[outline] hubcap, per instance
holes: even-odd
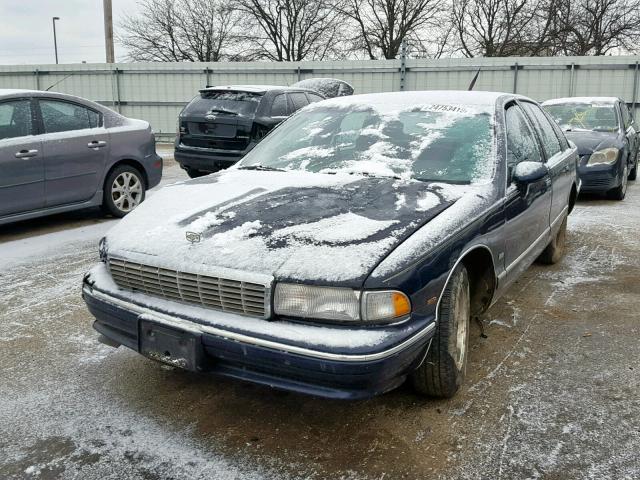
[[[465,361],[468,339],[469,317],[469,306],[468,291],[461,289],[456,297],[456,304],[455,308],[456,316],[456,350],[454,360],[456,366],[458,370],[463,370],[465,365]]]
[[[111,188],[112,199],[116,207],[123,212],[129,212],[141,203],[142,195],[142,185],[140,180],[134,173],[128,172],[123,172],[115,178]]]
[[[625,194],[627,189],[628,179],[628,169],[627,165],[625,165],[623,170],[622,187],[623,194]]]

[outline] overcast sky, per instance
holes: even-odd
[[[103,11],[103,0],[0,0],[0,64],[42,64],[55,63],[53,43],[52,17],[57,16],[61,18],[56,23],[58,46],[59,63],[105,62]],[[117,31],[117,25],[124,14],[136,13],[136,0],[112,0],[113,8],[114,26]],[[122,60],[126,52],[116,43],[116,61]]]

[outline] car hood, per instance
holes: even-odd
[[[578,148],[578,155],[589,155],[598,150],[609,147],[613,147],[620,148],[618,134],[614,132],[577,131],[577,132],[569,131],[564,133],[568,139],[575,143]]]
[[[398,245],[414,232],[447,209],[467,193],[468,186],[452,185],[339,174],[335,175],[297,172],[274,172],[231,169],[220,173],[164,187],[121,221],[107,236],[109,255],[145,264],[183,271],[250,280],[253,274],[260,281],[276,279],[359,287],[373,269]]]

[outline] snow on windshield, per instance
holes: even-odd
[[[286,122],[252,151],[239,165],[239,167],[257,164],[287,170],[300,170],[324,173],[346,173],[459,183],[483,183],[492,176],[495,163],[495,144],[493,132],[493,116],[488,107],[445,104],[426,104],[402,110],[382,109],[358,103],[334,104],[323,102],[306,108]]]

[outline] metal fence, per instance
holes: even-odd
[[[173,140],[177,116],[182,107],[205,85],[241,84],[262,84],[289,85],[299,80],[312,77],[333,77],[342,79],[353,85],[357,93],[409,90],[466,89],[477,70],[482,69],[474,90],[517,92],[540,101],[550,98],[569,96],[617,96],[625,100],[635,113],[638,101],[639,56],[620,56],[616,57],[524,57],[427,60],[423,59],[356,61],[293,62],[271,63],[262,62],[242,63],[144,63],[17,66],[0,66],[0,88],[44,89],[55,84],[52,90],[85,97],[110,107],[129,117],[145,119],[151,123],[158,137],[164,140]]]

